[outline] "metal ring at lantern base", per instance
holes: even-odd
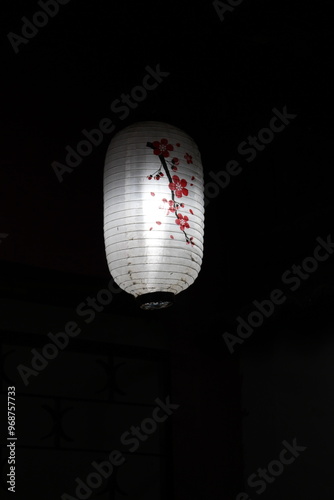
[[[136,297],[136,301],[141,309],[147,310],[151,310],[162,309],[169,307],[174,304],[174,294],[169,292],[152,292],[154,293],[149,293]]]

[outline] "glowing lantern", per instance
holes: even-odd
[[[194,141],[180,129],[165,123],[148,121],[137,123],[124,129],[113,137],[106,156],[104,176],[104,234],[106,253],[109,269],[116,283],[124,290],[138,299],[142,308],[147,309],[167,307],[173,302],[173,297],[185,289],[194,282],[200,270],[203,254],[204,216],[203,175],[200,153]]]

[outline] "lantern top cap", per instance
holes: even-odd
[[[113,137],[115,137],[123,133],[123,132],[127,132],[133,130],[148,127],[156,128],[157,130],[162,129],[166,129],[162,132],[168,133],[168,128],[175,133],[179,133],[190,138],[192,140],[193,140],[189,134],[179,127],[167,122],[154,120],[140,120],[142,121],[135,122],[125,127],[116,133]]]

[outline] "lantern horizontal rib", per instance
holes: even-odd
[[[165,235],[161,232],[162,234],[157,235],[152,233],[150,240],[150,245],[147,245],[147,238],[143,236],[136,238],[137,231],[133,231],[132,233],[111,234],[111,236],[105,238],[105,243],[107,246],[106,250],[106,254],[120,249],[121,247],[122,250],[136,248],[140,247],[145,248],[149,248],[153,246],[166,248],[166,242]],[[183,240],[175,242],[174,243],[171,254],[172,255],[177,248],[180,254],[184,249],[182,248]],[[193,253],[202,256],[203,250],[203,243],[199,244],[192,247]],[[173,233],[178,236],[178,233]],[[129,240],[127,239],[129,236]]]
[[[111,236],[114,234],[121,234],[123,233],[128,235],[129,232],[138,232],[142,231],[145,235],[145,231],[150,228],[147,227],[147,222],[143,222],[142,217],[129,215],[127,219],[122,221],[121,229],[117,224],[117,220],[106,222],[106,237],[109,231]],[[176,231],[177,225],[168,223],[163,230],[160,231],[162,232],[161,236],[165,236],[165,233],[173,234],[179,236],[179,231]],[[192,233],[197,233],[196,235],[197,237],[201,233],[202,227],[194,221]],[[152,233],[152,237],[148,239],[154,238],[154,233]],[[161,220],[157,221],[153,221],[155,224]]]
[[[104,234],[107,262],[113,278],[122,289],[136,297],[144,294],[156,292],[168,292],[178,294],[192,284],[200,271],[203,255],[204,216],[203,175],[200,154],[194,141],[182,131],[170,125],[158,122],[141,122],[128,127],[114,136],[111,142],[106,156],[104,178]]]

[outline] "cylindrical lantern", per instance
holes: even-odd
[[[104,175],[104,234],[106,253],[109,269],[115,281],[122,289],[136,297],[144,309],[161,308],[170,305],[174,296],[185,289],[194,282],[200,270],[203,254],[204,214],[203,173],[200,154],[194,141],[180,129],[165,123],[148,121],[135,124],[124,129],[114,136],[107,151]]]

